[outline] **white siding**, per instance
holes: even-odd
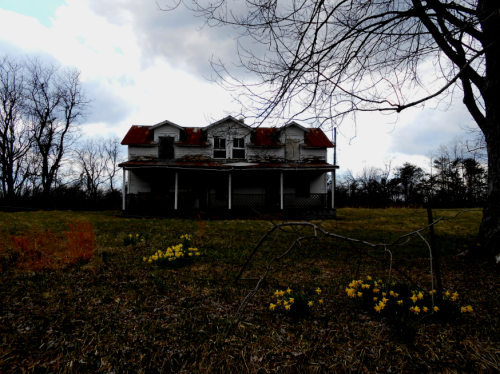
[[[274,159],[272,158],[284,159],[285,155],[283,146],[279,147],[247,147],[247,157],[249,160],[254,159]]]
[[[175,158],[178,159],[182,158],[197,157],[205,157],[210,158],[212,157],[211,148],[211,147],[180,146],[174,145]]]
[[[312,193],[325,193],[327,192],[325,188],[326,186],[326,173],[323,173],[319,175],[315,175],[315,176],[316,177],[311,180],[310,191]]]
[[[286,139],[293,139],[300,140],[302,144],[304,141],[304,131],[300,128],[296,126],[290,126],[285,129],[282,134],[281,138],[281,142],[284,144],[286,143]]]
[[[139,192],[151,192],[151,188],[149,183],[143,179],[143,177],[137,173],[133,171],[129,171],[129,193],[135,194]]]
[[[326,158],[327,152],[326,148],[317,148],[301,147],[300,150],[300,159],[303,160],[314,159],[326,161]]]
[[[149,146],[145,147],[135,146],[128,146],[128,159],[131,160],[137,159],[141,157],[152,158],[157,158],[157,149],[158,148]]]
[[[177,128],[167,124],[165,125],[155,129],[154,132],[154,141],[157,142],[160,136],[161,137],[165,137],[170,136],[175,138],[175,141],[179,141],[180,133],[180,129]]]

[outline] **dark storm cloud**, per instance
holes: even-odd
[[[392,134],[392,140],[387,152],[397,152],[408,155],[425,155],[439,148],[439,146],[447,144],[456,137],[473,138],[465,129],[468,127],[476,127],[474,122],[471,116],[463,106],[458,102],[446,111],[434,110],[426,110],[421,112],[414,118],[412,122],[403,126],[397,124]]]
[[[236,38],[238,32],[229,27],[203,27],[203,19],[195,17],[193,13],[182,5],[172,11],[165,11],[159,10],[158,5],[165,9],[168,4],[174,4],[168,0],[148,0],[144,1],[124,0],[118,4],[113,0],[89,0],[91,10],[112,23],[122,26],[132,23],[133,30],[142,53],[141,63],[145,68],[153,64],[159,59],[165,61],[174,68],[182,70],[200,79],[204,77],[208,78],[214,74],[209,62],[212,57],[216,60],[221,59],[224,63],[238,62]],[[247,43],[247,47],[254,49],[263,49],[260,45]],[[244,74],[243,70],[241,69],[235,74]]]

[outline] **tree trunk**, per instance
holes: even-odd
[[[500,44],[498,38],[500,31],[500,24],[498,14],[498,0],[483,0],[478,3],[478,11],[493,15],[485,18],[480,24],[484,35],[482,43],[485,48],[485,84],[484,89],[485,119],[484,124],[479,124],[485,136],[488,156],[488,193],[478,237],[478,242],[471,254],[476,257],[486,259],[496,258],[496,262],[500,262],[500,122],[499,97],[498,90],[500,86]]]
[[[488,156],[488,194],[485,207],[483,213],[483,217],[478,236],[478,243],[477,247],[472,254],[481,259],[490,259],[494,256],[497,262],[500,262],[500,128],[498,114],[498,109],[496,109],[494,115],[488,115],[487,120],[490,124],[488,132],[485,135],[487,144]]]

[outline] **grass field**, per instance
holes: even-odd
[[[436,242],[440,253],[444,289],[460,293],[456,306],[471,305],[473,313],[451,313],[426,317],[424,313],[408,321],[401,331],[386,316],[347,296],[344,290],[353,279],[380,278],[385,283],[389,274],[388,252],[369,252],[372,258],[359,254],[368,248],[320,235],[293,249],[286,258],[274,263],[265,283],[233,325],[232,320],[243,299],[255,286],[270,260],[284,252],[297,237],[312,234],[311,228],[274,232],[256,254],[238,285],[234,280],[252,249],[273,224],[268,220],[199,221],[164,219],[124,219],[111,212],[56,212],[0,213],[1,266],[0,297],[0,373],[117,372],[165,373],[170,372],[422,372],[498,372],[500,368],[500,272],[498,266],[470,262],[457,255],[474,243],[482,214],[477,211],[464,213],[436,225]],[[339,220],[311,221],[328,232],[376,243],[390,243],[401,235],[427,226],[427,216],[424,210],[400,209],[338,209]],[[391,247],[393,262],[392,282],[414,282],[411,289],[427,291],[431,288],[428,247],[422,239],[414,236],[406,245]],[[144,258],[179,243],[182,234],[190,234],[201,255],[175,269],[159,269],[155,262],[149,263]],[[276,301],[274,291],[288,289],[315,303],[302,318],[296,318],[282,309],[270,310],[269,305]],[[435,217],[454,217],[460,210],[435,210]],[[29,258],[17,252],[23,249],[35,254]],[[130,234],[144,240],[130,241]],[[319,286],[322,295],[314,293]]]

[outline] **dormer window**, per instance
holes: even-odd
[[[221,137],[214,137],[214,149],[213,156],[214,158],[218,158],[225,159],[227,155],[226,150],[226,139]]]
[[[232,158],[235,159],[244,159],[245,157],[245,150],[244,139],[242,138],[234,138],[233,141]]]

